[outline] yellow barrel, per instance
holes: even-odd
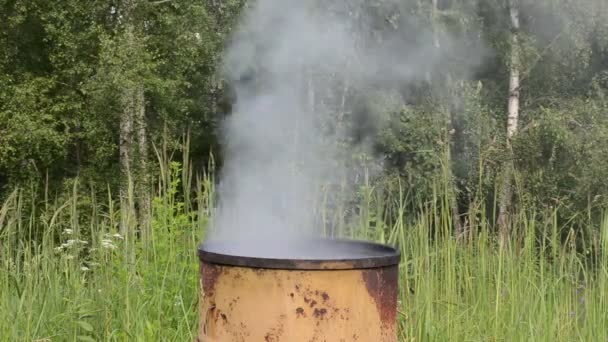
[[[251,341],[274,342],[340,342],[345,341],[380,342],[396,342],[396,317],[398,290],[398,265],[400,258],[399,252],[389,246],[350,240],[310,240],[301,242],[284,243],[279,250],[261,248],[256,254],[253,250],[242,249],[233,243],[208,242],[199,247],[201,292],[200,297],[200,317],[198,339],[202,342],[240,342]]]

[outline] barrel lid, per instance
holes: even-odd
[[[336,239],[303,239],[299,240],[277,241],[224,241],[212,240],[204,242],[198,249],[198,254],[201,261],[209,263],[243,267],[294,270],[327,270],[376,268],[397,265],[400,260],[400,252],[396,249],[387,245],[356,240]]]

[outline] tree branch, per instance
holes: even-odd
[[[538,54],[536,59],[526,71],[522,74],[522,78],[521,80],[522,82],[527,79],[532,71],[538,63],[542,60],[545,55],[557,41],[561,36],[564,32],[563,30],[562,32],[558,33],[548,45]]]

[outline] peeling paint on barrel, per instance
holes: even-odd
[[[396,342],[396,317],[397,283],[396,267],[356,270],[323,270],[306,272],[289,270],[263,270],[203,263],[201,270],[202,296],[204,302],[201,319],[207,323],[199,334],[200,341],[260,341],[277,342],[348,341],[352,340],[382,342]]]

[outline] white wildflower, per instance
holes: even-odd
[[[106,249],[112,249],[110,250],[116,249],[116,245],[113,244],[112,240],[104,239],[101,242],[101,246]]]
[[[88,242],[83,240],[75,239],[70,239],[68,240],[59,247],[62,249],[66,249],[76,245],[84,245],[88,244]]]
[[[122,240],[124,240],[124,237],[117,233],[111,236],[114,236],[112,237]]]
[[[84,272],[89,271],[89,268],[85,266],[83,266],[79,269]]]
[[[181,295],[177,295],[179,296],[175,296],[174,305],[175,306],[181,306],[182,304],[182,299]]]
[[[67,235],[69,235],[73,234],[73,229],[64,229],[63,233]]]

